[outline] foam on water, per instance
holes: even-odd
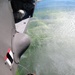
[[[61,11],[50,12],[49,16],[50,18],[51,19],[40,19],[39,21],[41,20],[40,25],[42,21],[44,24],[33,28],[30,33],[31,33],[32,36],[30,37],[34,37],[32,39],[32,46],[27,53],[27,55],[25,59],[26,60],[24,64],[23,63],[20,65],[24,65],[27,69],[29,71],[25,71],[25,73],[31,72],[35,72],[36,74],[37,75],[75,75],[75,12],[74,10],[70,11],[66,11],[60,10]],[[32,51],[31,50],[32,47]]]

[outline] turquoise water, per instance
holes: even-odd
[[[37,8],[48,8],[59,7],[57,8],[65,7],[63,8],[69,7],[73,7],[71,8],[75,7],[75,0],[42,0],[38,3],[37,4]]]

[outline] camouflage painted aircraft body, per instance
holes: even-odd
[[[6,0],[0,0],[0,75],[15,75],[16,74],[17,66],[18,66],[21,55],[24,53],[29,46],[30,44],[30,39],[28,35],[23,33],[25,29],[22,31],[22,33],[17,32],[15,26],[15,24],[13,16],[13,12],[11,6],[10,1]]]

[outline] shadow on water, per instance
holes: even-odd
[[[20,75],[25,75],[29,73],[36,73],[36,75],[75,75],[75,11],[73,10],[69,11],[65,10],[42,10],[38,11],[40,10],[36,11],[35,12],[34,17],[30,22],[27,33],[29,34],[32,40],[31,45],[30,47],[22,57],[21,61],[20,62],[19,71]]]

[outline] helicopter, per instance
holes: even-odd
[[[16,13],[15,15],[13,5],[12,2],[15,0],[0,0],[0,74],[3,75],[15,75],[16,73],[17,68],[21,57],[28,48],[30,44],[31,41],[29,36],[26,34],[27,26],[29,22],[30,18],[34,17],[33,16],[33,14],[35,7],[37,1],[34,1],[34,4],[32,1],[33,7],[33,9],[29,11],[27,11],[23,9],[19,8],[19,9]]]

